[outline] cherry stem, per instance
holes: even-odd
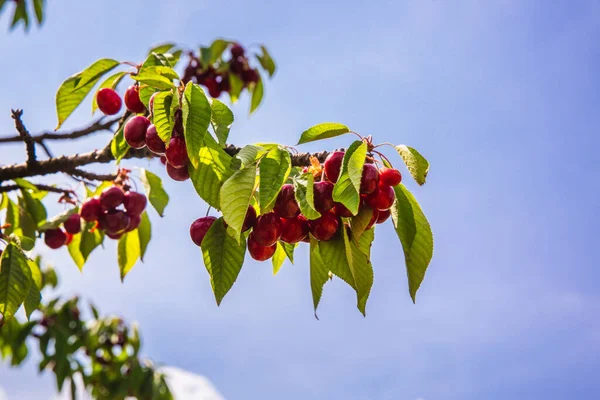
[[[392,167],[392,163],[390,161],[385,155],[378,151],[374,151],[374,153],[375,153],[381,157],[383,161],[384,160],[388,162],[386,163],[388,163],[390,167]]]
[[[205,217],[208,217],[210,212],[212,208],[212,206],[209,206],[205,215]]]
[[[383,142],[385,143],[381,143],[373,147],[376,148],[383,146],[389,146],[394,148],[395,150],[396,146],[391,143],[387,142]]]
[[[358,137],[362,140],[364,140],[364,138],[359,134],[353,131],[348,132],[351,133],[357,136]]]

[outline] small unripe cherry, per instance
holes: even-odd
[[[124,130],[124,135],[125,139],[130,146],[137,149],[142,148],[146,145],[145,139],[147,130],[150,124],[149,119],[144,116],[137,115],[129,119],[125,125]]]
[[[103,211],[99,198],[95,197],[86,200],[83,204],[80,211],[81,217],[83,220],[88,222],[97,221],[100,217]]]
[[[130,215],[139,215],[143,212],[146,207],[147,203],[147,199],[145,195],[137,192],[128,191],[124,194],[124,198],[123,202],[126,212]]]
[[[333,198],[333,193],[334,185],[330,182],[325,181],[321,181],[314,184],[314,203],[315,209],[321,213],[325,213],[333,208],[335,204]]]
[[[289,219],[281,218],[282,230],[282,234],[280,239],[284,242],[292,244],[297,243],[301,241],[308,235],[309,231],[309,227],[307,219],[302,215],[300,215],[295,218]]]
[[[388,210],[393,205],[395,198],[395,192],[391,187],[387,186],[379,186],[376,191],[370,194],[365,197],[365,203],[371,207],[375,209],[382,210]]]
[[[124,95],[124,101],[127,108],[130,112],[137,114],[145,113],[146,109],[140,98],[139,89],[138,84],[129,86]]]
[[[256,210],[250,205],[248,208],[245,218],[243,223],[242,232],[245,232],[254,227],[257,221],[257,217]]]
[[[379,184],[382,185],[394,187],[400,184],[402,179],[402,174],[396,169],[383,167],[380,171],[380,180]]]
[[[70,215],[67,220],[63,223],[64,228],[66,232],[72,234],[76,234],[81,232],[81,219],[80,214],[75,213],[75,214]]]
[[[212,224],[218,219],[212,216],[205,217],[199,218],[192,223],[190,227],[190,236],[192,240],[197,246],[201,246],[203,240],[206,234],[212,225]]]
[[[165,153],[166,149],[165,143],[162,140],[158,134],[156,128],[154,124],[150,124],[147,129],[145,135],[145,139],[146,145],[153,153],[161,155]]]
[[[365,164],[363,169],[360,188],[360,194],[370,194],[374,192],[377,188],[379,184],[379,178],[380,180],[379,172],[374,164]]]
[[[102,88],[97,92],[96,96],[96,100],[98,107],[100,111],[107,115],[113,115],[118,113],[121,108],[122,104],[121,98],[116,91],[110,88]]]
[[[61,229],[49,229],[44,232],[44,240],[47,246],[53,249],[57,249],[65,245],[67,238],[67,234]]]
[[[276,199],[274,210],[275,214],[282,218],[293,218],[300,214],[300,209],[298,204],[295,198],[295,191],[293,185],[289,184],[284,184]]]
[[[172,164],[167,163],[166,166],[166,171],[170,178],[176,181],[184,181],[190,178],[188,167],[176,168],[171,165]]]
[[[337,232],[339,228],[339,217],[331,212],[327,212],[317,219],[309,221],[309,227],[310,231],[314,237],[318,240],[322,241],[326,241],[330,240],[334,237]]]
[[[276,243],[281,236],[282,230],[281,219],[273,212],[272,212],[259,216],[253,230],[254,239],[262,246],[270,246]]]
[[[391,215],[391,212],[388,208],[388,210],[379,211],[379,213],[376,224],[377,223],[378,224],[384,223]]]
[[[165,155],[169,164],[176,168],[181,168],[187,166],[189,162],[185,141],[183,137],[178,136],[176,137],[171,137],[168,147],[166,148]]]
[[[277,247],[276,243],[272,245],[268,246],[263,246],[257,242],[253,231],[248,238],[248,249],[250,256],[254,259],[258,261],[264,261],[269,259],[273,256],[275,252]]]
[[[344,204],[336,202],[334,206],[334,212],[340,217],[344,217],[348,218],[353,217],[352,213]]]
[[[123,203],[124,197],[124,193],[122,189],[118,186],[112,186],[103,190],[100,196],[100,204],[104,210],[108,210],[113,209],[117,207]]]

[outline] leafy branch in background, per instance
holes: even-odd
[[[22,23],[25,31],[28,32],[30,25],[33,23],[29,21],[35,19],[39,27],[43,24],[45,15],[45,0],[0,0],[0,17],[5,7],[9,8],[12,4],[14,8],[10,28],[12,30]]]

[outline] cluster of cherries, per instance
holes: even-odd
[[[129,146],[136,149],[147,147],[150,151],[159,156],[166,168],[167,174],[176,181],[184,181],[189,179],[188,165],[189,161],[186,144],[183,134],[182,114],[180,109],[175,112],[175,123],[171,138],[167,146],[160,137],[157,132],[155,125],[151,123],[148,117],[141,115],[134,116],[127,121],[124,127],[124,137]],[[97,92],[97,101],[99,109],[108,115],[116,114],[121,108],[121,98],[113,89],[103,88]],[[129,111],[136,114],[146,114],[146,109],[139,96],[139,86],[131,85],[127,90],[124,97],[126,106]],[[154,94],[149,101],[150,110],[153,110]]]
[[[70,243],[74,235],[80,233],[82,229],[82,221],[89,222],[97,222],[94,228],[104,231],[109,238],[116,240],[120,239],[122,235],[135,229],[140,225],[141,215],[147,204],[147,199],[145,195],[131,190],[127,186],[124,191],[121,186],[114,185],[103,190],[100,196],[87,199],[82,205],[79,213],[71,214],[61,228],[49,229],[44,232],[44,239],[47,246],[53,249],[57,249]]]
[[[211,97],[217,98],[224,92],[229,92],[231,89],[229,75],[233,74],[239,77],[246,87],[253,83],[257,83],[260,78],[258,71],[250,67],[248,59],[245,54],[244,48],[236,43],[230,48],[231,58],[229,62],[221,65],[217,68],[211,65],[204,65],[198,57],[191,53],[189,62],[185,70],[181,81],[185,83],[192,81],[207,88]]]
[[[325,161],[323,179],[314,183],[314,208],[321,213],[321,217],[309,221],[301,212],[295,197],[294,185],[285,184],[278,195],[273,211],[257,217],[254,207],[249,206],[242,228],[244,232],[252,230],[248,238],[248,250],[252,258],[261,262],[271,258],[276,251],[277,241],[293,244],[300,242],[310,242],[309,234],[319,241],[330,241],[337,233],[342,225],[342,217],[348,218],[354,216],[344,205],[333,200],[333,187],[339,176],[344,155],[343,151],[337,151],[330,154]],[[376,223],[383,223],[390,217],[395,195],[393,187],[401,183],[402,177],[398,170],[390,168],[379,169],[373,164],[365,164],[362,175],[360,191],[361,197],[361,207],[368,207],[372,209],[372,217],[366,229],[370,229]],[[193,242],[200,246],[208,230],[217,219],[211,215],[195,220],[190,227],[190,235]]]

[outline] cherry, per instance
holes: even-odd
[[[237,75],[241,75],[243,73],[245,64],[245,59],[242,57],[237,57],[232,59],[230,63],[230,71]]]
[[[115,240],[119,240],[123,235],[123,233],[108,233],[107,231],[106,235],[111,239]]]
[[[150,124],[147,129],[145,135],[145,141],[147,146],[149,150],[156,154],[160,154],[161,155],[165,153],[166,149],[165,143],[162,140],[158,134],[156,128],[154,124]]]
[[[197,246],[201,246],[201,244],[206,234],[212,225],[217,219],[216,217],[210,216],[199,218],[192,223],[190,227],[190,236],[192,240]]]
[[[257,216],[256,211],[253,206],[249,206],[243,223],[242,232],[245,232],[254,227],[257,221]]]
[[[140,215],[145,209],[147,204],[147,200],[146,196],[140,193],[129,191],[125,193],[123,202],[126,212],[131,216],[136,215]]]
[[[65,221],[63,225],[66,232],[70,234],[76,234],[81,232],[81,219],[80,215],[76,213],[69,216],[67,220]]]
[[[392,207],[395,197],[395,193],[393,189],[389,186],[379,186],[373,193],[365,197],[365,203],[371,207],[375,209],[382,210],[386,210]]]
[[[73,234],[66,232],[66,239],[64,245],[68,246],[72,241],[73,239]]]
[[[111,210],[102,215],[102,216],[99,220],[99,224],[100,228],[104,230],[108,233],[113,234],[123,233],[129,226],[130,222],[130,217],[124,211],[118,210]]]
[[[365,164],[363,169],[360,188],[360,194],[370,194],[374,192],[377,188],[379,183],[380,175],[379,177],[379,172],[376,167],[372,164]]]
[[[295,198],[295,192],[294,188],[292,184],[285,184],[282,188],[277,197],[274,209],[275,214],[282,218],[293,218],[300,214],[300,209],[298,204]]]
[[[272,257],[276,251],[277,245],[276,243],[269,246],[263,246],[256,240],[255,236],[255,232],[252,232],[248,238],[248,251],[252,258],[258,261],[264,261]]]
[[[129,86],[124,95],[124,101],[127,108],[130,112],[138,114],[145,113],[146,109],[144,105],[140,99],[139,91],[139,87],[140,86],[136,85]]]
[[[219,89],[223,92],[229,92],[231,88],[230,82],[228,74],[224,74],[221,78],[220,82],[219,83]]]
[[[99,198],[94,197],[86,200],[83,204],[80,211],[82,220],[89,222],[96,221],[100,218],[103,211]]]
[[[187,153],[187,149],[184,138],[179,136],[175,137],[176,136],[170,138],[169,145],[166,150],[165,155],[169,164],[176,168],[181,168],[187,166],[189,162],[188,154]]]
[[[167,163],[166,166],[166,171],[170,178],[176,181],[184,181],[190,178],[189,172],[187,167],[180,168],[176,168],[171,165],[172,164]]]
[[[334,212],[340,217],[344,217],[348,218],[353,217],[352,213],[346,206],[341,203],[336,202],[334,206]]]
[[[211,86],[207,86],[209,90],[208,91],[210,96],[214,98],[218,98],[222,94],[222,90],[219,84],[215,81],[215,83],[210,85]]]
[[[240,45],[236,43],[232,46],[230,51],[231,51],[232,58],[236,58],[244,56],[244,48]]]
[[[248,69],[243,71],[242,76],[242,80],[247,84],[255,83],[259,82],[260,76],[256,70],[252,69]]]
[[[309,231],[308,220],[302,215],[300,215],[295,218],[289,219],[282,218],[281,221],[282,227],[282,231],[281,240],[287,243],[293,244],[301,241],[308,235]]]
[[[156,95],[160,92],[156,92],[150,97],[149,102],[149,110],[151,114],[153,114],[153,110],[154,102]]]
[[[163,165],[167,165],[167,161],[165,156],[163,155],[160,156],[160,161]]]
[[[177,137],[181,137],[184,135],[183,120],[182,110],[181,109],[177,109],[174,114],[174,128],[172,132],[172,136]]]
[[[57,249],[64,245],[67,239],[66,233],[61,229],[49,229],[44,232],[44,240],[47,246],[53,249]]]
[[[380,224],[386,221],[391,216],[391,212],[388,208],[388,210],[380,211],[377,219],[377,224]]]
[[[373,209],[372,212],[372,216],[369,222],[369,223],[365,229],[366,230],[368,230],[372,228],[377,221],[379,217],[379,210],[375,209]]]
[[[330,182],[325,181],[321,181],[314,184],[314,201],[315,209],[321,213],[325,213],[333,208],[335,204],[333,198],[333,193],[334,185]]]
[[[96,95],[96,99],[98,107],[104,114],[109,115],[113,115],[118,113],[122,105],[122,101],[120,97],[114,89],[108,88],[103,88],[98,91]]]
[[[309,221],[309,227],[310,231],[314,237],[318,240],[325,241],[331,240],[337,232],[339,228],[339,221],[338,216],[331,212],[327,212],[317,219]]]
[[[130,215],[130,219],[129,224],[125,232],[129,232],[134,230],[138,228],[141,222],[141,216],[138,214],[134,215]]]
[[[327,177],[331,182],[336,183],[339,177],[345,152],[341,151],[336,151],[329,154],[325,161],[324,165],[325,173]]]
[[[116,186],[112,186],[103,190],[100,196],[100,204],[104,210],[108,210],[113,209],[117,207],[123,203],[124,197],[124,192],[120,187]]]
[[[262,246],[271,246],[277,242],[281,236],[282,232],[282,228],[281,219],[273,212],[272,212],[259,216],[253,230],[253,235],[256,242]]]
[[[310,234],[308,234],[304,239],[303,237],[302,242],[309,243],[310,243]]]
[[[135,116],[129,119],[125,125],[124,130],[124,135],[125,139],[130,146],[137,149],[142,148],[146,145],[145,136],[146,138],[146,132],[150,124],[149,119],[143,116]]]
[[[391,186],[395,186],[399,185],[402,179],[402,175],[397,169],[387,168],[383,167],[380,172],[380,185]]]

